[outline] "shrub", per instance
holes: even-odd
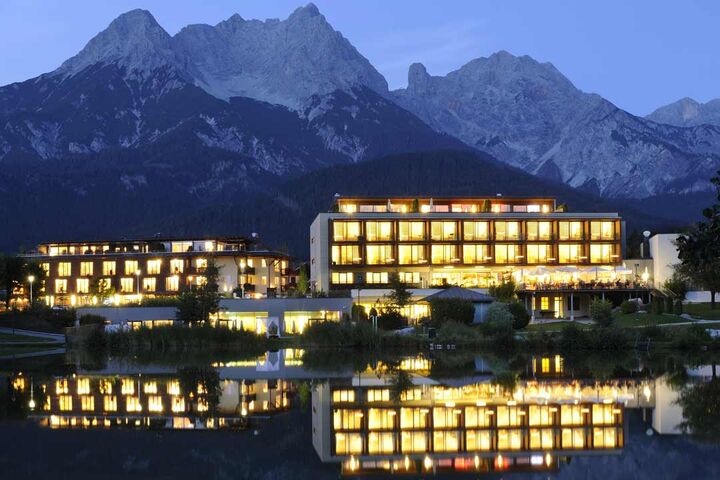
[[[437,298],[430,301],[431,321],[432,325],[438,327],[447,322],[457,322],[466,324],[470,324],[474,321],[475,308],[473,303],[469,300],[455,299]]]
[[[513,317],[513,328],[517,330],[525,328],[529,323],[530,319],[530,315],[525,307],[525,305],[520,302],[513,302],[509,304],[509,310]]]
[[[405,319],[399,311],[394,310],[390,310],[380,314],[378,317],[378,328],[385,330],[395,330],[401,328],[405,325]]]
[[[615,327],[594,329],[591,332],[589,349],[598,350],[609,350],[618,351],[626,349],[630,347],[631,340],[629,335],[622,329]]]
[[[682,315],[683,313],[683,304],[682,300],[678,299],[679,300],[676,300],[673,306],[673,313],[676,315]]]
[[[449,321],[442,324],[442,325],[437,332],[437,341],[440,343],[463,344],[475,342],[479,341],[480,338],[477,329],[458,322]]]
[[[657,296],[652,299],[651,308],[651,313],[660,315],[664,313],[664,309],[665,303],[663,298]]]
[[[629,314],[636,313],[639,309],[638,303],[635,301],[630,300],[626,300],[621,303],[620,308],[621,313],[625,314]]]
[[[100,315],[88,314],[84,314],[79,319],[79,323],[81,326],[88,325],[104,325],[106,322],[106,318]]]
[[[571,323],[563,328],[560,333],[559,346],[562,352],[566,352],[579,349],[583,349],[587,346],[588,342],[586,333],[578,327],[575,323]]]
[[[591,302],[590,307],[590,315],[592,320],[602,327],[607,327],[611,325],[613,321],[612,312],[612,303],[606,300],[596,299]]]
[[[502,331],[512,330],[513,316],[509,309],[508,304],[500,302],[495,302],[489,306],[486,317],[486,320],[483,324],[484,333],[492,335]]]
[[[380,340],[380,335],[374,331],[371,325],[366,322],[360,322],[354,325],[349,323],[341,323],[328,321],[322,322],[314,323],[307,327],[302,334],[303,341],[313,344],[325,346],[354,347],[358,348],[363,347],[375,347],[379,346]]]
[[[665,297],[664,301],[665,299],[664,311],[669,313],[674,311],[674,303],[673,298],[669,297]]]

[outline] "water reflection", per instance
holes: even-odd
[[[633,365],[614,369],[614,375],[588,373],[587,365],[555,355],[522,357],[513,359],[491,359],[475,355],[436,356],[420,355],[340,362],[330,354],[288,349],[254,358],[212,360],[200,365],[139,364],[123,359],[108,359],[100,369],[88,369],[79,364],[66,366],[48,374],[48,368],[25,368],[18,364],[5,371],[4,410],[48,429],[224,430],[263,429],[266,422],[284,421],[281,414],[306,407],[311,409],[312,446],[321,462],[335,466],[343,475],[476,473],[509,471],[544,472],[560,470],[576,457],[606,457],[622,455],[629,443],[627,415],[636,411],[657,434],[679,434],[683,428],[717,435],[718,382],[711,366],[686,369],[664,369],[638,361]]]

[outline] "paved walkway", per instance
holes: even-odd
[[[0,356],[0,360],[18,359],[36,357],[50,355],[64,354],[66,350],[65,350],[64,346],[60,348],[34,351],[8,355]]]
[[[0,327],[0,333],[10,334],[14,334],[45,339],[45,340],[57,342],[65,342],[66,338],[64,334],[59,334],[26,330],[22,329],[15,329],[4,327]]]

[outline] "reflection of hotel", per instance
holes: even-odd
[[[333,212],[319,214],[313,222],[310,233],[311,279],[315,288],[324,291],[355,289],[356,295],[363,296],[363,290],[382,289],[388,282],[389,275],[396,271],[402,281],[419,290],[451,284],[472,288],[484,288],[512,277],[521,286],[521,295],[535,316],[572,317],[586,311],[591,297],[608,290],[637,294],[646,290],[641,278],[622,264],[622,250],[624,235],[623,222],[616,213],[569,213],[559,210],[553,198],[508,198],[499,196],[484,198],[357,198],[337,197]],[[369,301],[373,292],[364,292]]]
[[[143,296],[151,297],[178,294],[183,288],[204,282],[203,275],[209,259],[213,259],[219,269],[219,284],[221,293],[243,292],[248,295],[273,295],[286,289],[289,279],[288,256],[277,252],[254,249],[253,241],[243,237],[232,238],[180,239],[154,239],[131,241],[52,243],[38,245],[36,252],[26,255],[28,259],[39,262],[47,274],[44,292],[35,291],[37,298],[43,297],[48,304],[90,305],[110,301],[116,304],[135,302]]]

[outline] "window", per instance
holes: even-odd
[[[355,221],[349,222],[333,221],[333,241],[356,241],[360,235],[360,222]]]
[[[550,240],[552,231],[551,222],[545,221],[529,221],[526,225],[527,232],[526,233],[527,240],[531,241],[544,240]]]
[[[420,272],[399,272],[399,278],[400,282],[408,284],[421,284]]]
[[[367,221],[365,224],[365,232],[367,241],[385,241],[392,240],[392,222],[386,221]]]
[[[138,271],[138,261],[136,260],[126,260],[124,266],[125,266],[124,271],[126,275],[131,275],[135,274],[136,271]]]
[[[469,241],[487,240],[489,237],[489,229],[488,222],[480,221],[464,221],[463,224],[463,236],[464,240]]]
[[[583,448],[585,444],[584,437],[584,428],[563,428],[561,431],[561,446],[563,449],[576,448]]]
[[[528,422],[530,426],[549,426],[553,424],[553,420],[552,413],[549,406],[545,405],[530,405],[529,408]]]
[[[617,406],[610,404],[594,404],[592,408],[592,421],[594,425],[611,425],[615,423],[615,418],[613,410]]]
[[[69,262],[60,262],[58,265],[58,276],[63,277],[67,277],[71,275],[71,263]]]
[[[578,244],[561,244],[558,248],[558,257],[560,263],[578,263],[581,259],[581,257],[583,252],[582,245]]]
[[[144,278],[143,280],[142,287],[143,291],[148,292],[155,292],[156,290],[156,279],[154,278]]]
[[[613,260],[613,244],[591,244],[590,249],[590,263],[607,263]]]
[[[548,263],[552,257],[552,246],[545,244],[528,244],[526,248],[527,248],[527,263],[532,264],[544,263]]]
[[[579,221],[562,221],[558,223],[559,237],[560,240],[583,240],[583,222]]]
[[[614,222],[610,221],[592,221],[590,225],[590,240],[614,240]]]
[[[343,204],[339,205],[339,211],[345,213],[353,213],[357,212],[357,205],[355,204]]]
[[[116,262],[114,261],[103,261],[102,267],[103,269],[103,275],[106,276],[111,276],[115,275],[116,267]]]
[[[389,279],[387,272],[368,272],[366,275],[366,283],[371,284],[384,284],[388,283]]]
[[[367,400],[369,403],[376,402],[385,402],[389,401],[389,396],[390,392],[389,389],[369,389],[367,392]]]
[[[127,397],[126,398],[126,411],[129,412],[138,412],[142,411],[142,406],[138,397],[133,396],[129,396]]]
[[[554,446],[554,439],[553,430],[548,428],[540,429],[534,428],[530,430],[530,450],[537,450],[544,449],[542,450],[552,449]]]
[[[486,451],[490,450],[491,446],[491,441],[490,432],[486,430],[467,430],[466,433],[466,448],[468,452],[475,451]]]
[[[177,242],[172,242],[171,247],[171,251],[174,252],[183,252],[192,251],[193,247],[193,242],[189,241],[181,241]]]
[[[399,264],[403,265],[427,263],[425,245],[399,245],[398,250]]]
[[[401,434],[401,449],[403,453],[419,453],[426,452],[428,447],[428,438],[426,432],[409,432],[403,431]]]
[[[366,245],[366,252],[367,255],[366,260],[367,265],[373,265],[390,263],[394,262],[392,245]]]
[[[103,410],[106,412],[116,412],[117,410],[117,397],[113,395],[104,395],[103,400]]]
[[[520,426],[522,423],[523,415],[521,415],[522,409],[516,406],[503,406],[501,405],[497,407],[496,416],[497,426]]]
[[[161,266],[161,261],[160,259],[157,259],[153,260],[148,260],[147,263],[147,274],[150,275],[156,275],[160,274]]]
[[[456,245],[431,245],[431,260],[433,264],[439,264],[450,263],[460,261],[457,257],[457,250]]]
[[[465,427],[488,427],[491,425],[492,409],[484,407],[469,406],[465,408]]]
[[[171,259],[170,262],[170,270],[171,272],[176,274],[183,273],[184,269],[184,261],[181,259]]]
[[[494,213],[499,213],[510,212],[511,210],[511,206],[507,204],[499,204],[495,203],[497,204],[492,204],[491,211]]]
[[[80,265],[80,275],[83,276],[92,276],[93,274],[93,262],[81,262]]]
[[[428,410],[423,408],[401,408],[400,415],[400,428],[404,430],[411,429],[421,429],[427,427]]]
[[[520,240],[520,227],[519,222],[513,221],[497,221],[494,223],[495,231],[495,240]]]
[[[133,278],[131,277],[127,277],[125,278],[121,278],[120,289],[121,293],[132,293],[133,291]]]
[[[50,264],[48,263],[41,263],[40,266],[43,271],[44,271],[46,276],[49,275],[50,271]]]
[[[336,409],[333,413],[333,426],[335,430],[354,430],[362,428],[363,414],[361,410],[341,409]]]
[[[497,446],[498,450],[519,450],[522,446],[522,431],[517,429],[499,429],[497,433]]]
[[[386,430],[394,428],[394,420],[396,413],[394,410],[388,409],[370,408],[368,411],[368,430]]]
[[[433,438],[434,452],[455,452],[459,450],[459,436],[458,431],[433,431]]]
[[[457,231],[456,222],[452,221],[432,221],[431,224],[431,240],[455,240],[457,237]]]
[[[176,276],[167,277],[166,280],[166,291],[178,291],[179,289],[179,276],[175,275]]]
[[[436,407],[432,409],[433,417],[433,426],[436,428],[456,428],[459,426],[459,422],[461,415],[461,410],[451,407]]]
[[[425,223],[421,221],[401,221],[398,223],[399,231],[399,241],[416,241],[425,240]]]
[[[81,398],[81,410],[84,411],[94,411],[94,397],[91,395],[83,395],[79,398]]]
[[[62,294],[67,293],[67,280],[65,279],[56,279],[55,282],[55,293],[58,294]]]
[[[580,405],[561,405],[560,412],[560,421],[561,425],[581,425],[585,423],[583,414],[582,410],[585,408]]]
[[[71,411],[72,409],[72,396],[68,395],[61,395],[58,397],[59,403],[59,407],[60,411]]]
[[[612,427],[599,428],[597,427],[593,429],[593,447],[598,448],[612,448],[617,446],[617,435],[616,428]]]
[[[331,280],[333,284],[350,284],[354,283],[354,276],[352,272],[332,272],[331,276],[332,280]]]
[[[463,244],[463,264],[479,264],[487,262],[490,259],[489,254],[489,246],[482,244]]]
[[[363,450],[363,435],[359,433],[335,433],[335,451],[337,455],[361,454]]]
[[[498,264],[504,264],[515,263],[518,259],[518,255],[520,255],[520,246],[513,244],[495,244],[495,262]]]
[[[163,406],[162,397],[159,395],[148,395],[148,410],[151,412],[163,412]]]
[[[362,259],[360,255],[360,247],[357,245],[332,245],[332,261],[333,265],[344,265],[361,263]]]
[[[334,390],[332,396],[334,403],[347,402],[355,402],[355,390]]]
[[[81,294],[85,294],[89,293],[89,279],[86,278],[76,279],[76,293]]]
[[[539,204],[531,204],[527,205],[527,212],[532,213],[539,213],[541,210],[541,208]]]

